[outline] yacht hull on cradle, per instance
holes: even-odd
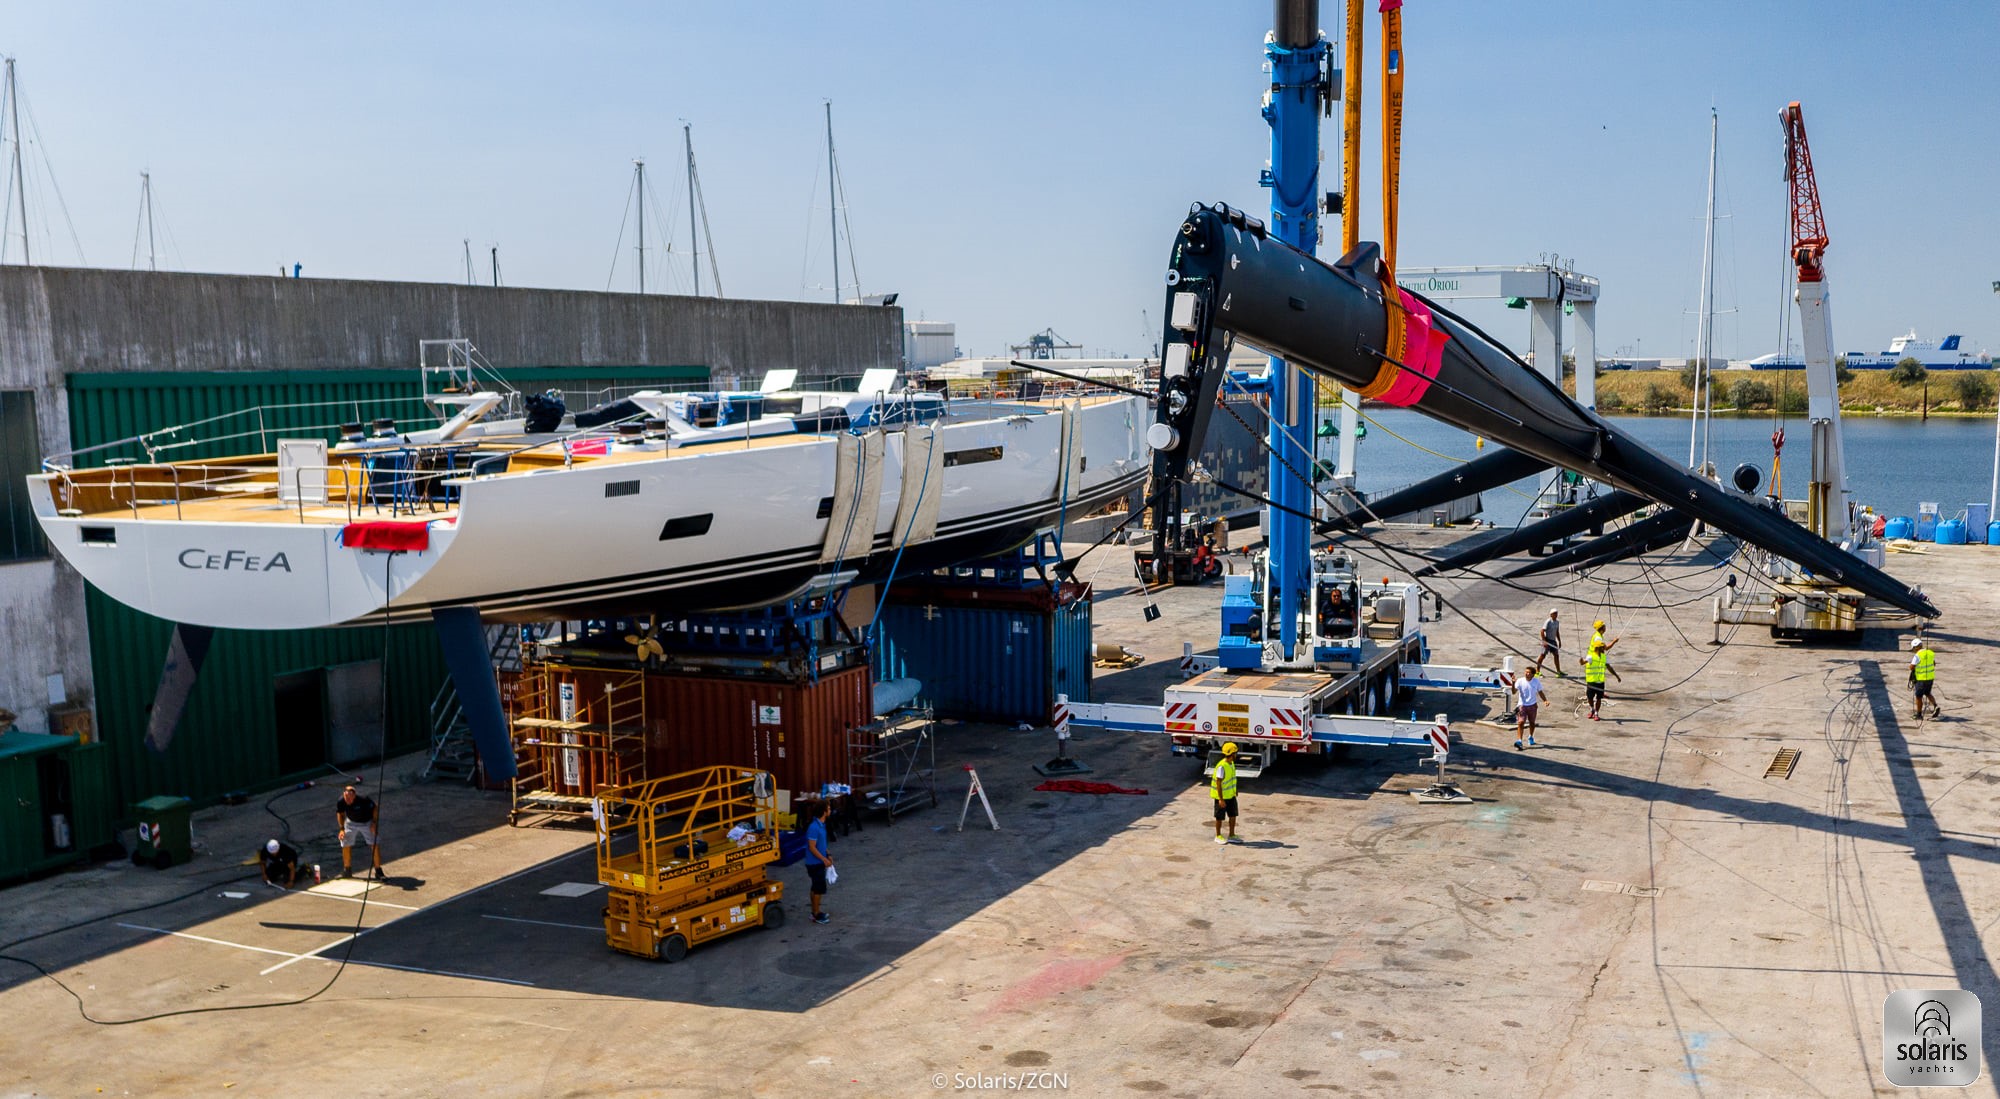
[[[35,509],[49,542],[93,584],[121,603],[175,622],[225,628],[296,629],[428,616],[440,608],[472,608],[489,622],[668,615],[760,606],[998,552],[1140,488],[1148,468],[1140,437],[1150,414],[1136,397],[1095,397],[994,406],[989,415],[954,414],[938,422],[861,433],[761,435],[688,444],[603,442],[603,452],[579,457],[576,445],[513,453],[506,472],[452,478],[447,505],[383,506],[340,451],[295,479],[287,499],[275,462],[264,475],[246,460],[43,473],[30,479]]]

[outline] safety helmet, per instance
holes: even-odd
[[[1236,754],[1238,750],[1237,745],[1233,742],[1225,742],[1222,747],[1222,751],[1225,756],[1232,756]]]
[[[1591,642],[1590,649],[1593,653],[1605,651],[1607,647],[1606,643],[1600,640]]]
[[[1924,638],[1919,637],[1911,639],[1910,646],[1911,650],[1917,650],[1923,648],[1925,644]]]
[[[272,854],[278,853],[280,846],[280,842],[275,838],[269,840],[265,846],[265,850]]]
[[[1598,620],[1594,621],[1593,625],[1595,629],[1601,630],[1605,629],[1607,625],[1605,621],[1599,618]]]

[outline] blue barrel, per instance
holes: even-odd
[[[1989,504],[1980,502],[1967,503],[1967,516],[1966,520],[1968,541],[1975,544],[1984,543],[1988,540],[1989,521],[1991,517]]]
[[[1917,516],[1914,538],[1919,541],[1930,542],[1935,541],[1936,529],[1938,525],[1938,520],[1935,513],[1921,513]]]
[[[1990,545],[2000,545],[2000,520],[1989,523],[1986,533],[1986,543]]]
[[[1952,519],[1938,523],[1935,532],[1935,543],[1942,545],[1964,545],[1967,541],[1967,533],[1965,521]]]
[[[1887,539],[1912,539],[1915,532],[1915,524],[1912,518],[1904,516],[1899,516],[1888,519],[1885,525],[1883,535]]]

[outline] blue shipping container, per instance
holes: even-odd
[[[1090,700],[1092,606],[1086,597],[1052,609],[947,604],[942,601],[886,605],[878,619],[874,666],[879,679],[911,677],[922,681],[920,696],[931,701],[939,716],[979,721],[1049,723],[1057,693],[1079,702]]]

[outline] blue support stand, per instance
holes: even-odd
[[[501,780],[514,778],[517,770],[487,639],[477,608],[468,607],[434,608],[433,617],[442,650],[487,779]]]

